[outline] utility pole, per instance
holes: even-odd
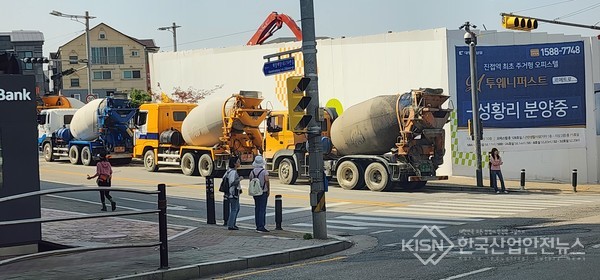
[[[302,41],[302,49],[304,61],[304,67],[305,77],[310,78],[310,82],[306,90],[307,94],[311,99],[307,109],[307,114],[312,115],[308,128],[309,162],[309,172],[311,179],[311,184],[310,201],[312,210],[313,230],[314,239],[327,239],[327,233],[326,214],[324,184],[323,157],[321,143],[321,122],[317,118],[323,115],[319,113],[319,98],[318,87],[317,64],[317,55],[315,31],[314,16],[314,9],[313,0],[300,0],[301,11]]]
[[[464,28],[466,32],[464,36],[465,43],[469,45],[470,61],[470,77],[471,85],[472,105],[473,133],[475,142],[476,164],[476,181],[478,187],[483,187],[482,166],[481,143],[481,132],[482,130],[480,121],[479,110],[478,89],[477,91],[478,81],[477,75],[476,52],[477,38],[475,33],[471,31],[471,27],[476,28],[476,26],[467,22],[459,28]]]
[[[172,33],[173,35],[174,52],[177,52],[177,46],[176,33],[176,29],[181,27],[182,26],[177,26],[175,22],[174,23],[173,21],[172,26],[162,27],[158,28],[158,30],[166,30]]]

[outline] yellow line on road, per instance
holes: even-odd
[[[285,269],[300,267],[315,264],[323,263],[342,260],[347,258],[348,257],[340,256],[340,257],[336,257],[329,259],[314,261],[287,266],[278,268],[268,269],[257,271],[246,273],[229,276],[222,278],[216,278],[219,279],[225,280],[228,279],[234,279],[253,275],[267,273]]]
[[[169,184],[162,182],[151,180],[144,180],[140,179],[123,177],[116,176],[114,177],[119,179],[117,180],[134,183],[150,184],[155,185],[163,183],[167,184],[168,187],[177,187],[198,188],[203,188],[206,186],[202,185],[179,184]],[[50,174],[56,174],[56,173],[73,175],[80,176],[85,178],[85,174],[86,175],[90,173],[74,172],[60,170],[48,169],[40,168],[40,171],[49,173]]]

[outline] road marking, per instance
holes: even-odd
[[[185,210],[190,211],[197,211],[194,209],[188,209],[187,206],[170,204],[167,204],[167,210],[181,211]],[[158,203],[155,201],[150,201],[142,200],[127,198],[119,197],[119,200],[124,200],[136,202],[145,203],[156,205]]]
[[[383,210],[376,210],[372,212],[377,212],[380,216],[385,217],[394,217],[414,219],[430,219],[435,220],[439,219],[452,221],[471,222],[475,222],[482,221],[485,219],[481,218],[457,217],[456,216],[450,217],[443,217],[432,215],[430,216],[422,214],[408,213],[401,213],[397,211]],[[356,215],[361,215],[360,213]]]
[[[476,215],[483,214],[505,214],[509,215],[511,214],[515,214],[514,212],[510,212],[498,210],[494,211],[489,209],[484,211],[474,209],[475,211],[468,209],[462,210],[442,209],[435,207],[424,207],[420,205],[411,206],[402,208],[392,208],[392,210],[416,211],[421,212],[437,213],[456,214],[478,214]]]
[[[293,192],[299,192],[308,194],[310,192],[307,190],[302,190],[286,187],[277,187],[275,186],[271,189],[276,190],[283,190]]]
[[[381,230],[369,233],[371,234],[375,234],[384,233],[392,232],[395,230],[391,230],[392,229],[388,230]]]
[[[335,229],[354,230],[364,230],[369,228],[367,227],[347,227],[343,226],[327,225],[327,228]],[[311,229],[313,225],[309,223],[299,223],[295,224],[292,224],[292,226],[307,227],[311,227]]]
[[[336,198],[327,197],[326,200],[329,202],[345,202],[353,204],[362,205],[377,206],[396,207],[400,207],[407,206],[407,204],[387,202],[381,202],[365,200],[340,199]],[[302,200],[307,201],[309,198],[308,193],[307,195],[303,195],[285,194],[284,196],[283,194],[283,199],[289,198]]]
[[[282,210],[282,215],[285,214],[295,213],[298,212],[309,211],[313,208],[309,207],[305,207],[303,208],[299,208],[287,210]],[[327,207],[333,207],[350,204],[350,202],[341,202],[339,203],[332,203],[327,205]],[[254,220],[255,216],[253,215],[251,216],[241,217],[237,218],[237,221],[239,221]],[[266,214],[266,216],[275,216],[275,212],[271,212]]]
[[[383,245],[381,246],[388,247],[393,247],[403,244],[401,243],[392,243]]]
[[[218,279],[232,279],[245,277],[247,276],[259,274],[272,272],[287,269],[305,266],[314,264],[318,264],[323,263],[335,261],[346,259],[348,257],[342,256],[338,257],[336,257],[329,259],[314,261],[291,265],[277,268],[260,270],[251,272],[228,276],[221,278],[215,278]]]
[[[338,224],[342,224],[363,227],[367,226],[380,227],[404,228],[410,228],[419,229],[423,227],[425,225],[413,224],[401,224],[379,223],[370,223],[368,222],[350,221],[327,220],[328,227],[330,223]],[[445,228],[445,226],[437,226],[440,228]]]
[[[510,200],[502,201],[482,200],[478,200],[474,201],[469,199],[456,199],[451,201],[469,202],[476,203],[484,203],[496,205],[505,205],[528,206],[553,206],[551,205],[560,206],[567,206],[572,205],[575,203],[566,202],[546,201],[534,200],[536,201],[526,200]]]
[[[465,207],[474,206],[486,208],[492,208],[496,209],[497,208],[514,210],[513,209],[523,210],[527,209],[534,210],[540,210],[547,209],[547,207],[529,206],[515,206],[517,205],[511,206],[504,205],[498,204],[480,203],[460,202],[452,201],[450,202],[431,202],[423,204],[424,205],[448,206],[458,206]]]
[[[503,207],[499,206],[494,208],[490,207],[482,207],[456,206],[452,206],[430,205],[412,205],[407,208],[414,208],[435,209],[453,211],[460,211],[473,212],[468,210],[474,210],[480,213],[490,212],[493,213],[502,213],[513,214],[516,212],[530,212],[530,210],[516,209],[507,209],[507,211],[503,211]]]
[[[495,267],[488,267],[483,269],[475,270],[470,272],[464,273],[446,278],[440,279],[443,280],[451,280],[460,278],[471,275],[487,271],[492,269]]]
[[[342,219],[359,220],[372,221],[389,222],[412,223],[436,224],[460,225],[466,224],[463,222],[448,221],[436,220],[414,219],[394,218],[376,217],[372,216],[338,216],[333,219]]]
[[[417,211],[418,209],[412,210],[376,210],[373,212],[382,213],[388,213],[400,215],[423,215],[428,216],[433,218],[437,216],[441,216],[462,217],[485,218],[498,218],[502,216],[494,215],[472,214],[450,213],[442,212],[444,213],[429,211]]]

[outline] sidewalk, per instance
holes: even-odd
[[[158,247],[142,248],[110,249],[86,252],[54,255],[7,264],[0,267],[0,279],[194,279],[220,273],[290,262],[329,254],[347,249],[352,245],[349,241],[340,239],[320,240],[304,240],[302,233],[281,230],[268,233],[257,233],[252,229],[240,227],[240,231],[230,231],[222,225],[209,225],[200,221],[196,228],[168,225],[169,270],[159,270],[160,262]],[[71,246],[95,246],[158,242],[158,224],[124,218],[105,218],[49,223],[43,225],[42,232],[43,240]],[[78,213],[42,209],[42,217],[72,216]]]
[[[476,177],[450,176],[448,180],[440,181],[429,181],[425,189],[440,191],[454,191],[477,192],[487,192],[492,193],[493,189],[489,186],[490,184],[489,178],[484,178],[483,181],[484,187],[477,187]],[[520,180],[505,180],[505,187],[511,192],[536,192],[559,193],[574,193],[571,182],[552,182],[526,181],[525,184],[524,190],[521,190],[520,184]],[[596,184],[577,184],[577,193],[600,193],[600,185]],[[498,180],[498,184],[500,188],[500,184]]]

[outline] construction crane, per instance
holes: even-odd
[[[256,32],[248,42],[247,45],[260,45],[270,37],[278,30],[282,27],[284,22],[291,30],[294,34],[297,40],[300,41],[302,40],[302,34],[301,30],[295,22],[291,17],[285,14],[279,14],[276,12],[272,12],[260,26]]]

